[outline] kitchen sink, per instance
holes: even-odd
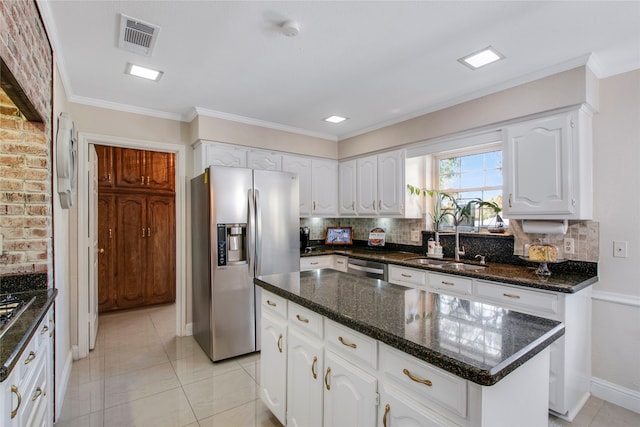
[[[443,269],[445,269],[463,271],[476,271],[485,269],[485,267],[484,266],[468,264],[461,263],[455,262],[450,262],[443,265],[442,266]]]
[[[450,263],[450,261],[445,261],[422,257],[417,257],[419,258],[410,258],[405,260],[405,261],[419,264],[423,265],[438,266],[443,266]]]

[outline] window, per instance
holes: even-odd
[[[500,142],[485,146],[481,149],[465,150],[434,156],[434,177],[439,191],[454,196],[459,204],[464,204],[472,199],[477,198],[487,201],[493,202],[502,208],[502,154]],[[491,208],[476,208],[470,221],[464,222],[461,229],[469,231],[478,229],[478,227],[487,227],[496,225],[496,216]],[[446,216],[440,227],[445,228],[453,226],[450,216]],[[450,209],[452,204],[445,199],[442,204],[443,209]]]

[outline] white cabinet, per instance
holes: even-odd
[[[282,171],[297,174],[299,183],[300,217],[307,217],[311,216],[312,208],[312,200],[311,196],[312,192],[312,174],[311,167],[312,159],[298,156],[294,156],[284,155],[282,161]]]
[[[377,156],[371,156],[357,159],[356,164],[356,210],[359,215],[376,215],[378,202],[377,193]]]
[[[265,170],[282,171],[282,155],[277,153],[259,150],[252,150],[247,153],[247,167],[253,169]]]
[[[26,346],[9,376],[0,386],[0,425],[10,427],[53,426],[53,369],[52,333],[53,329],[53,311],[51,308],[37,328],[35,333]]]
[[[377,379],[372,375],[357,367],[331,351],[327,351],[325,355],[324,396],[324,426],[331,426],[369,427],[375,425],[376,421]]]
[[[356,160],[347,160],[339,163],[339,212],[340,216],[349,216],[356,215],[356,165]]]
[[[249,150],[231,145],[208,142],[209,141],[198,141],[194,146],[194,175],[198,175],[204,172],[210,165],[236,167],[247,167],[247,154]]]
[[[431,411],[426,407],[415,402],[410,395],[407,395],[404,390],[397,388],[385,383],[380,383],[380,404],[378,408],[378,427],[434,427],[451,426],[455,425],[452,421],[444,418]]]
[[[311,205],[311,216],[337,216],[338,210],[337,204],[338,202],[338,166],[337,161],[327,160],[312,159],[311,171],[312,179],[312,185],[311,194],[312,198]]]
[[[503,131],[504,173],[504,217],[518,219],[591,219],[593,208],[593,189],[592,128],[590,115],[582,109],[552,115],[507,126]]]
[[[404,180],[404,151],[393,151],[377,155],[378,168],[377,166],[377,181],[378,215],[399,215],[403,213],[404,209],[404,195],[406,192]]]
[[[286,396],[287,374],[287,328],[286,317],[282,318],[282,299],[268,292],[263,290],[262,295],[261,344],[260,396],[263,402],[282,424],[286,424]],[[286,300],[283,312],[286,316]]]
[[[435,273],[429,272],[429,286],[434,292],[468,297],[473,294],[473,280],[470,278],[446,274]]]
[[[333,268],[338,271],[344,272],[348,272],[348,257],[346,256],[335,255],[334,266]]]
[[[335,256],[333,255],[321,255],[323,256],[303,257],[300,258],[300,271],[305,271],[318,269],[325,268],[334,268]]]
[[[395,265],[388,265],[388,282],[422,290],[427,290],[428,280],[428,274],[425,270],[402,267]]]

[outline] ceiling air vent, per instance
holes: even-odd
[[[119,42],[119,47],[126,50],[145,56],[151,56],[156,43],[160,28],[159,26],[155,25],[121,14]]]

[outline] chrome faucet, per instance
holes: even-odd
[[[478,254],[475,257],[475,259],[480,259],[480,263],[481,265],[485,265],[486,264],[485,257],[485,256]]]
[[[455,231],[455,250],[454,248],[455,261],[458,262],[460,261],[460,255],[465,255],[465,252],[464,247],[460,247],[459,240],[459,234],[458,227],[456,224]]]

